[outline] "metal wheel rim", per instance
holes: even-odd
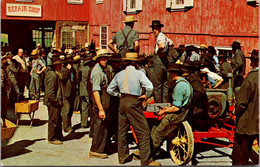
[[[171,137],[168,141],[169,151],[171,158],[177,165],[181,165],[186,164],[191,160],[193,154],[194,148],[194,139],[191,127],[187,121],[184,121],[178,129],[177,132],[177,136],[174,138]]]

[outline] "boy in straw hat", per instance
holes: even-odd
[[[40,90],[41,76],[42,72],[46,69],[46,66],[40,58],[40,56],[37,50],[33,50],[31,54],[33,57],[32,64],[32,68],[30,72],[31,80],[29,89],[31,93],[35,93],[37,101],[40,97]]]
[[[133,30],[134,25],[135,24],[133,23],[138,21],[133,17],[135,16],[126,16],[124,21],[123,21],[125,24],[126,25],[124,29],[119,31],[110,39],[108,43],[108,47],[115,53],[120,53],[122,58],[126,56],[124,55],[128,52],[139,52],[139,33],[135,30]],[[113,44],[117,44],[117,48],[115,48]]]
[[[93,130],[93,135],[92,144],[89,153],[90,157],[97,158],[106,158],[109,156],[105,153],[107,144],[108,124],[108,119],[106,119],[110,101],[110,96],[106,91],[108,85],[110,81],[108,76],[112,73],[112,67],[108,69],[107,65],[108,57],[112,55],[108,54],[106,49],[101,49],[97,51],[97,55],[93,57],[93,60],[97,62],[96,63],[91,72],[90,77],[90,82],[92,86],[92,94],[93,92],[92,100],[93,98],[94,115],[92,118],[94,123]]]
[[[259,57],[258,50],[253,50],[251,53],[251,57],[245,57],[251,60],[251,64],[252,69],[247,75],[241,86],[241,87],[236,97],[235,114],[237,121],[235,133],[234,144],[232,153],[231,157],[233,165],[249,165],[249,158],[252,147],[253,141],[257,138],[259,143]],[[258,163],[254,165],[259,164],[259,156],[257,159]]]
[[[140,155],[141,161],[141,165],[160,165],[160,163],[155,161],[151,158],[150,137],[149,131],[150,131],[148,124],[142,112],[142,104],[140,99],[146,99],[151,96],[153,88],[151,81],[147,78],[143,72],[136,69],[136,62],[141,61],[138,56],[138,53],[130,52],[126,53],[126,57],[121,59],[126,62],[126,69],[118,73],[111,82],[106,91],[111,95],[120,97],[119,111],[118,120],[118,155],[119,163],[123,164],[132,160],[132,156],[129,155],[129,150],[126,137],[127,132],[130,124],[132,125],[137,135],[139,142]],[[142,87],[144,87],[146,91],[146,95],[141,95],[142,91]]]

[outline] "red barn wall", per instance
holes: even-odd
[[[247,52],[251,52],[253,48],[259,49],[259,24],[258,20],[259,16],[259,7],[254,7],[247,4],[247,0],[234,1],[230,0],[194,0],[194,7],[187,11],[172,12],[166,11],[166,0],[161,1],[157,0],[143,0],[143,7],[141,12],[134,15],[138,21],[135,25],[134,29],[139,31],[140,43],[140,53],[143,52],[148,53],[153,52],[154,44],[154,37],[149,26],[154,19],[158,19],[165,25],[162,30],[169,38],[173,40],[175,47],[184,44],[194,44],[198,45],[203,44],[215,46],[230,46],[234,40],[239,41],[242,47],[242,51],[247,55]],[[100,25],[108,25],[108,40],[118,31],[125,27],[123,22],[125,15],[123,12],[123,0],[106,0],[101,4],[96,4],[96,0],[89,0],[89,11],[90,15],[89,22],[89,27],[90,39],[92,39],[96,42],[96,46],[99,46]],[[251,70],[250,69],[249,63],[247,63],[247,71]]]

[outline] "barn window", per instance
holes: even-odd
[[[141,10],[142,12],[142,0],[123,0],[123,11],[127,14],[136,14],[140,12]]]
[[[166,9],[168,9],[170,11],[184,11],[188,10],[193,7],[194,1],[195,0],[166,0]]]
[[[101,26],[100,29],[100,49],[107,49],[107,35],[108,27],[106,26]]]
[[[103,2],[103,0],[96,0],[96,4],[102,4]]]
[[[83,0],[68,0],[68,4],[83,4]]]
[[[247,0],[248,5],[255,6],[259,6],[259,0]]]

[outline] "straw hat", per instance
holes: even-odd
[[[97,55],[93,57],[93,59],[95,62],[97,58],[104,57],[109,57],[112,55],[109,55],[106,49],[99,49],[96,53]]]
[[[37,55],[38,55],[38,51],[37,50],[33,50],[31,53],[31,55],[34,55],[32,56]]]
[[[134,61],[138,61],[142,60],[139,58],[138,53],[134,52],[128,52],[127,54],[126,52],[126,57],[124,58],[121,59],[123,60]]]
[[[126,16],[124,21],[122,22],[126,23],[133,22],[137,22],[137,20],[133,17],[135,16]]]
[[[79,56],[81,55],[77,55],[73,57],[73,59],[74,61],[81,60],[83,59]]]
[[[208,47],[204,44],[201,44],[200,47],[201,50],[206,50],[207,48]]]

